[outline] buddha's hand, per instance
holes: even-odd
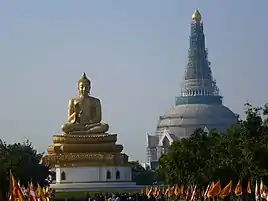
[[[75,108],[74,112],[77,114],[79,114],[81,111],[79,104],[77,104],[79,103],[75,104]]]
[[[78,115],[80,119],[83,115],[83,111],[79,111]]]
[[[94,123],[93,120],[89,120],[89,124],[93,124]]]

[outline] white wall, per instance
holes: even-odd
[[[110,167],[101,166],[99,167],[59,167],[55,168],[56,170],[56,183],[69,183],[90,182],[98,182],[117,181],[131,181],[131,167],[124,167],[118,166],[120,167],[114,167],[116,166]],[[111,179],[107,179],[106,177],[107,171],[111,171]],[[61,180],[61,176],[62,172],[65,172],[66,178],[65,180]],[[116,180],[116,171],[120,171],[120,178]]]

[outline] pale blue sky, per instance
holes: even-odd
[[[146,146],[145,133],[154,131],[159,116],[174,105],[174,97],[180,94],[180,85],[187,62],[187,56],[189,32],[189,23],[193,12],[196,7],[200,9],[204,22],[207,46],[213,74],[224,97],[224,104],[228,106],[235,112],[242,114],[244,102],[248,100],[257,105],[267,102],[268,94],[266,85],[268,72],[267,67],[267,49],[268,45],[267,30],[267,0],[198,0],[75,0],[39,1],[30,0],[26,1],[1,1],[0,6],[0,45],[0,85],[2,105],[0,120],[1,137],[8,142],[23,140],[27,138],[34,143],[38,150],[43,151],[52,143],[52,135],[60,132],[60,125],[66,121],[68,99],[76,95],[76,83],[84,70],[93,83],[92,94],[100,98],[103,104],[103,120],[111,125],[111,133],[118,133],[118,141],[124,144],[124,152],[128,154],[132,160],[145,160]]]

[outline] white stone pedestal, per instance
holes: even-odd
[[[56,192],[72,192],[70,191],[76,192],[80,191],[91,192],[105,192],[122,191],[135,190],[139,190],[143,188],[143,186],[138,186],[133,182],[93,182],[91,183],[69,183],[55,184],[51,184],[50,186],[51,188],[56,190]]]
[[[55,171],[56,175],[56,180],[51,184],[51,188],[55,189],[57,191],[97,191],[108,190],[137,189],[135,182],[131,182],[131,167],[127,166],[93,166],[91,167],[56,167],[51,171]]]

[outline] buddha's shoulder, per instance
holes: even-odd
[[[74,104],[78,102],[78,98],[71,98],[73,99],[69,99],[68,103],[69,101],[69,104]]]
[[[77,98],[73,98],[69,100],[69,104],[75,104],[81,101],[81,100],[78,96]],[[100,99],[99,99],[95,97],[89,96],[88,99],[89,101],[97,103],[100,103]]]
[[[89,99],[92,101],[96,102],[100,102],[100,99],[97,98],[92,96],[89,96]]]

